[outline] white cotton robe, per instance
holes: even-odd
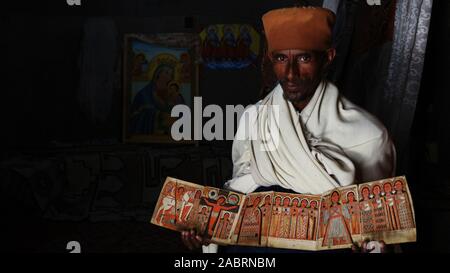
[[[338,89],[331,83],[323,81],[307,105],[299,114],[290,101],[284,100],[282,87],[278,84],[272,92],[256,104],[247,107],[240,119],[232,150],[233,170],[233,178],[224,185],[226,189],[246,193],[254,192],[260,186],[278,185],[299,193],[321,194],[336,187],[381,179],[395,175],[395,149],[385,127],[372,115],[340,95]],[[210,251],[214,251],[216,245],[210,245]],[[210,252],[205,247],[204,252]]]

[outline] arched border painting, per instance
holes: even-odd
[[[245,24],[218,24],[205,27],[200,34],[201,44],[201,56],[203,65],[210,69],[241,69],[252,65],[256,65],[257,60],[260,53],[260,35],[251,25]]]

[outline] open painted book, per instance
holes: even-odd
[[[411,242],[416,242],[416,226],[412,200],[406,179],[402,176],[377,181],[337,188],[319,195],[272,192],[262,192],[243,194],[212,187],[203,186],[169,177],[165,181],[150,223],[178,231],[195,228],[197,233],[209,238],[215,243],[223,245],[240,245],[308,250],[319,250],[343,248],[350,248],[353,242],[359,244],[367,238],[374,240],[384,240],[387,244]]]

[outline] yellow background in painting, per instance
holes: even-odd
[[[151,80],[156,69],[160,64],[168,64],[174,68],[174,80],[178,82],[180,78],[180,70],[181,64],[180,62],[174,55],[166,53],[161,53],[152,58],[152,60],[150,61],[146,75],[147,75],[147,79],[145,79],[149,81]]]

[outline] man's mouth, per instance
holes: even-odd
[[[289,83],[285,83],[283,87],[284,87],[285,91],[290,92],[298,92],[300,86],[297,84]]]

